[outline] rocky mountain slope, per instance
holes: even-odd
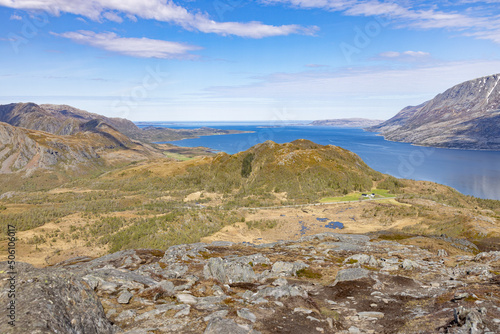
[[[384,121],[382,120],[376,120],[361,118],[346,118],[342,119],[336,119],[316,120],[308,125],[315,126],[327,126],[347,128],[356,128],[360,127],[361,128],[374,126],[378,125]]]
[[[0,105],[0,121],[19,127],[23,127],[29,129],[43,131],[58,135],[72,135],[82,131],[86,123],[93,120],[98,120],[107,124],[119,131],[125,134],[134,132],[137,128],[132,122],[125,119],[111,118],[81,110],[65,105],[57,105],[47,104],[39,105],[32,103],[13,103],[6,105]]]
[[[22,128],[15,127],[5,123],[0,123],[0,173],[4,174],[19,171],[28,171],[53,166],[60,162],[69,162],[73,164],[99,158],[99,155],[91,145],[89,140],[80,140],[83,138],[64,138],[39,131],[29,130]]]
[[[283,241],[260,245],[219,241],[209,244],[201,243],[173,246],[164,251],[147,249],[122,251],[99,258],[75,258],[49,268],[37,269],[21,262],[16,265],[19,273],[16,290],[16,327],[9,326],[7,317],[0,317],[0,332],[5,333],[193,333],[216,334],[331,333],[498,333],[500,329],[500,252],[477,253],[474,244],[452,240],[441,244],[443,248],[432,252],[409,243],[403,244],[362,235],[323,233],[303,237],[296,241]],[[2,305],[9,304],[7,262],[1,262]]]
[[[80,125],[81,132],[71,135],[56,135],[46,132],[17,127],[0,122],[0,174],[6,174],[17,172],[26,172],[30,173],[38,169],[51,169],[57,166],[67,168],[76,168],[79,164],[86,163],[90,165],[104,165],[109,159],[117,159],[117,155],[121,153],[120,161],[133,160],[143,160],[149,158],[164,156],[154,148],[133,141],[112,127],[98,120],[93,120]]]
[[[177,140],[189,138],[193,138],[205,135],[214,135],[238,133],[242,133],[242,131],[230,130],[222,130],[209,128],[191,129],[171,129],[159,127],[150,127],[143,129],[139,128],[132,122],[126,119],[120,118],[112,118],[78,109],[67,105],[63,105],[45,104],[39,105],[32,103],[14,103],[6,105],[0,105],[0,122],[4,122],[19,127],[35,130],[39,130],[58,135],[72,135],[86,130],[86,123],[95,120],[106,124],[125,135],[133,139],[148,143],[153,142]]]
[[[394,117],[379,125],[368,128],[369,131],[379,132],[388,140],[407,142],[420,145],[451,148],[500,150],[500,84],[500,74],[489,76],[468,81],[455,86],[438,95],[433,99],[418,106],[405,108]]]

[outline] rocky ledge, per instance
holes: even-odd
[[[298,240],[259,245],[225,242],[202,243],[174,246],[166,250],[126,250],[95,259],[76,258],[48,268],[38,269],[23,263],[17,263],[16,306],[16,327],[9,326],[7,316],[0,317],[0,333],[125,333],[130,334],[155,333],[203,333],[207,334],[272,333],[500,333],[500,252],[469,253],[452,247],[432,252],[419,247],[385,240],[371,240],[370,236],[324,233],[305,237]],[[2,305],[8,305],[9,276],[5,261],[2,265],[2,288],[0,298]]]

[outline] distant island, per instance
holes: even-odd
[[[410,106],[405,108],[392,118],[381,124],[369,127],[365,130],[381,133],[387,140],[405,142],[426,146],[461,149],[500,150],[500,84],[500,73],[468,81],[457,85],[436,96],[431,100],[416,106]]]
[[[336,119],[316,120],[308,125],[315,126],[329,126],[333,127],[352,128],[359,128],[370,127],[378,125],[385,121],[381,120],[376,120],[361,118],[346,118],[342,119]]]

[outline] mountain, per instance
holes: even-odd
[[[31,172],[40,168],[44,169],[51,168],[62,162],[65,167],[74,166],[83,163],[98,164],[102,165],[107,162],[130,161],[163,156],[158,150],[148,145],[133,141],[126,135],[118,130],[131,131],[136,127],[132,122],[122,119],[114,119],[80,110],[69,106],[39,105],[32,103],[16,103],[7,105],[0,105],[0,173],[11,173],[19,171],[26,171]]]
[[[461,83],[445,91],[429,101],[417,106],[406,107],[394,117],[381,124],[367,128],[368,131],[379,132],[388,140],[406,142],[427,146],[451,148],[496,150],[500,149],[500,84],[500,74],[495,74]]]
[[[34,103],[13,103],[6,105],[0,105],[0,122],[4,122],[16,126],[34,130],[39,130],[58,135],[72,135],[84,131],[86,127],[85,123],[96,120],[106,124],[130,138],[136,140],[148,143],[155,142],[178,140],[208,135],[218,135],[240,133],[244,131],[230,130],[222,130],[209,128],[191,129],[172,129],[160,127],[150,127],[143,129],[139,128],[132,122],[126,119],[120,118],[112,118],[78,109],[67,105],[44,104],[38,105]]]
[[[383,120],[376,120],[361,118],[346,118],[342,119],[338,119],[316,120],[308,125],[315,126],[327,126],[347,128],[361,128],[375,126],[383,122]]]
[[[106,156],[111,155],[112,160],[142,160],[149,157],[163,156],[153,148],[133,142],[127,137],[108,125],[98,120],[94,120],[82,124],[79,132],[73,135],[57,135],[42,131],[16,127],[6,123],[0,122],[0,174],[7,174],[22,171],[31,172],[39,168],[50,169],[60,163],[66,167],[74,167],[82,163],[102,165],[108,160]]]
[[[110,118],[78,109],[67,105],[58,105],[46,104],[38,105],[34,103],[13,103],[6,105],[0,105],[0,121],[15,126],[35,130],[39,130],[58,135],[71,135],[82,131],[82,127],[86,123],[93,120],[98,120],[105,123],[119,131],[127,135],[139,130],[135,124],[129,120],[117,118]]]
[[[100,157],[93,148],[85,141],[74,138],[64,140],[57,136],[49,134],[44,132],[15,127],[5,123],[0,123],[0,173],[4,174],[16,171],[27,171],[52,166],[62,161],[72,161],[75,163],[90,159],[96,159]]]

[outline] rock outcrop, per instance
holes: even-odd
[[[244,333],[498,333],[500,329],[500,257],[497,252],[450,256],[441,251],[432,252],[415,246],[384,240],[370,240],[369,236],[326,233],[302,237],[296,241],[283,241],[261,245],[220,242],[173,246],[165,251],[143,249],[123,251],[95,259],[77,258],[49,268],[37,269],[22,263],[17,264],[19,275],[17,289],[17,327],[11,327],[4,316],[0,320],[0,333],[206,333],[229,334]],[[8,303],[7,291],[8,275],[4,270],[1,275],[3,284],[0,297],[2,304]]]
[[[462,83],[453,87],[438,95],[433,99],[418,106],[405,108],[391,119],[378,125],[367,128],[367,130],[381,133],[387,140],[406,142],[427,146],[468,149],[475,149],[496,150],[500,149],[500,73]]]

